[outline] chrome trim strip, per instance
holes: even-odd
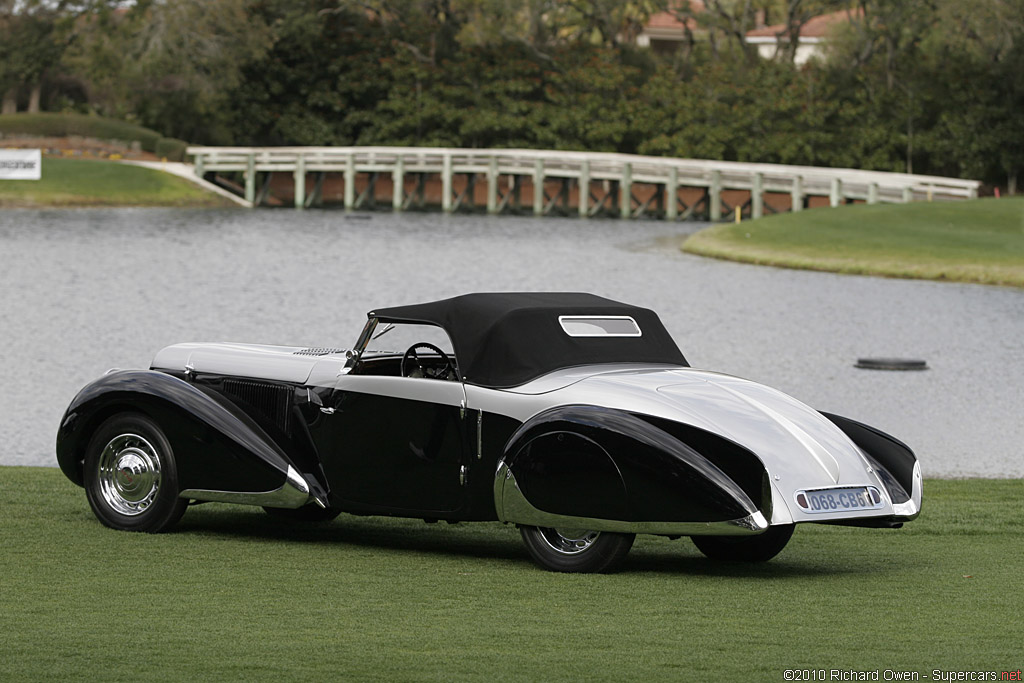
[[[180,493],[178,497],[208,502],[219,502],[294,509],[304,506],[310,499],[310,489],[308,484],[294,468],[289,465],[285,482],[278,489],[262,492],[241,492],[195,489],[186,489]]]
[[[432,379],[348,374],[338,378],[334,388],[339,391],[348,391],[386,397],[428,402],[463,409],[467,399],[463,383]]]
[[[483,412],[481,409],[478,413],[477,425],[476,444],[476,456],[478,460],[482,460],[482,430]]]
[[[573,516],[550,513],[535,508],[521,492],[514,476],[502,461],[496,474],[494,487],[498,517],[501,522],[543,527],[563,527],[583,528],[596,531],[666,535],[751,535],[765,531],[770,525],[760,511],[740,519],[716,522],[640,522]]]

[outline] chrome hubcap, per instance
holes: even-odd
[[[159,489],[161,478],[159,454],[149,441],[136,434],[122,434],[111,440],[104,448],[99,459],[99,482],[102,496],[111,509],[123,515],[130,516],[141,514],[153,503]]]
[[[591,547],[600,535],[600,531],[595,531],[580,529],[566,529],[540,528],[540,533],[546,544],[558,553],[569,555],[579,554]]]

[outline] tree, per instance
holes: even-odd
[[[0,92],[2,96],[2,107],[0,113],[7,114],[17,112],[19,90],[30,90],[28,108],[30,112],[39,112],[43,77],[59,62],[66,45],[61,24],[63,3],[51,4],[38,0],[0,0]]]
[[[242,66],[240,82],[229,92],[234,139],[249,144],[352,145],[363,136],[363,131],[374,124],[376,107],[389,91],[391,80],[389,61],[407,58],[419,64],[404,48],[396,55],[389,36],[379,23],[368,18],[365,12],[340,11],[334,2],[305,2],[297,5],[289,0],[273,0],[260,3],[256,9],[262,21],[273,30],[272,45],[268,51]]]
[[[70,71],[89,83],[91,102],[96,110],[118,117],[133,118],[168,135],[204,142],[223,142],[231,138],[224,119],[231,106],[226,99],[228,92],[240,82],[242,66],[261,55],[270,45],[270,29],[251,11],[255,0],[142,0],[128,7],[99,3],[75,22],[74,43],[65,62]]]

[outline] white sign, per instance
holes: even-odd
[[[41,150],[0,149],[0,180],[41,180]]]

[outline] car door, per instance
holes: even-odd
[[[467,451],[464,386],[461,382],[406,377],[346,375],[339,378],[328,405],[334,412],[325,417],[329,424],[330,442],[321,446],[323,465],[331,487],[332,496],[339,498],[344,506],[369,510],[449,513],[460,508],[464,500],[464,467]]]

